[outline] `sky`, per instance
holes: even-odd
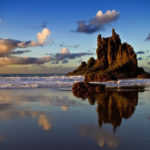
[[[6,0],[1,0],[0,3],[0,73],[50,73],[54,74],[61,73],[66,73],[72,70],[80,64],[82,60],[86,61],[91,57],[96,57],[95,53],[96,49],[96,43],[98,34],[100,34],[104,37],[110,36],[112,28],[115,28],[116,32],[120,35],[122,42],[127,42],[132,45],[137,55],[139,67],[140,66],[144,67],[147,71],[150,71],[150,22],[149,18],[150,12],[149,8],[150,4],[150,0],[77,0],[75,1],[69,0]]]

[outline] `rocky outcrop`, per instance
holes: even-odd
[[[89,95],[99,93],[103,93],[105,90],[105,85],[101,84],[93,84],[86,82],[76,82],[78,83],[74,83],[72,87],[72,91],[75,96],[81,98],[79,97],[83,98],[83,99],[88,97]]]
[[[99,81],[116,80],[122,78],[150,78],[150,74],[144,71],[144,69],[138,67],[136,55],[132,46],[127,43],[121,43],[121,40],[119,36],[115,31],[116,30],[112,29],[112,37],[102,38],[101,35],[98,35],[97,42],[97,49],[96,51],[97,57],[96,61],[93,57],[91,57],[86,64],[86,62],[82,62],[80,66],[72,72],[68,73],[67,75],[71,76],[72,75],[84,75],[86,81]]]

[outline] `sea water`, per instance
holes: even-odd
[[[71,86],[75,82],[84,80],[84,77],[80,76],[72,77],[67,77],[63,75],[57,75],[53,76],[49,75],[45,76],[36,75],[22,76],[1,76],[0,81],[0,149],[5,150],[63,150],[61,149],[70,150],[96,150],[100,149],[107,150],[134,150],[149,150],[150,148],[150,86],[150,80],[135,79],[103,82],[108,87],[117,87],[108,92],[90,95],[84,99],[74,96],[71,90]],[[135,86],[141,86],[143,90],[134,89]],[[126,87],[125,90],[120,87]]]
[[[49,88],[71,88],[73,84],[73,83],[77,82],[84,81],[84,77],[82,76],[72,76],[68,77],[64,75],[40,75],[42,74],[34,75],[35,74],[31,75],[27,74],[28,75],[6,75],[0,76],[0,88],[6,88],[4,89],[11,88]],[[118,87],[129,86],[140,85],[138,86],[146,85],[150,85],[150,79],[127,79],[129,80],[124,79],[124,80],[113,81],[103,82],[94,82],[95,84],[100,83],[104,84],[109,87]]]

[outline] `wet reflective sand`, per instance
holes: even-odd
[[[150,96],[149,87],[144,90],[124,89],[119,91],[114,89],[100,94],[88,95],[88,97],[84,99],[74,96],[71,91],[61,91],[49,89],[17,89],[0,90],[0,149],[5,150],[48,150],[50,149],[55,150],[69,149],[67,150],[86,149],[103,149],[134,150],[132,149],[140,150],[142,149],[149,150],[150,146]]]

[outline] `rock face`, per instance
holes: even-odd
[[[101,35],[98,35],[97,42],[97,49],[96,51],[97,57],[96,61],[93,57],[91,57],[86,64],[86,62],[82,62],[80,66],[72,72],[68,73],[67,75],[71,76],[72,75],[84,75],[86,81],[99,81],[116,80],[122,78],[137,78],[135,77],[142,78],[150,78],[150,74],[146,72],[141,68],[138,68],[136,55],[132,46],[127,43],[121,43],[121,40],[119,36],[115,31],[116,30],[112,29],[112,37],[102,38]]]
[[[78,97],[82,97],[83,99],[88,97],[89,95],[99,93],[103,93],[105,90],[105,85],[101,84],[93,84],[86,82],[76,82],[78,83],[74,83],[72,87],[72,91],[75,96]]]

